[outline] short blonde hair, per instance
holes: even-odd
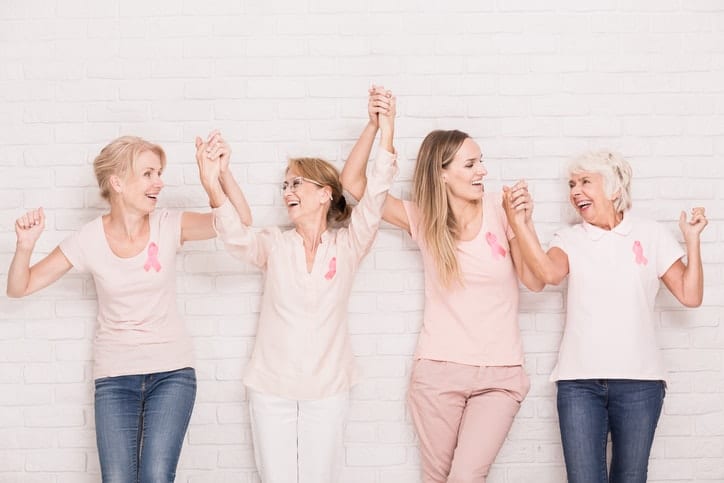
[[[327,213],[327,222],[339,225],[347,221],[351,215],[351,207],[347,205],[346,200],[343,194],[343,189],[338,170],[331,163],[318,158],[302,157],[289,159],[288,163],[287,172],[293,170],[303,177],[314,181],[322,185],[330,188],[332,197],[329,210]]]
[[[94,171],[100,190],[100,194],[104,199],[109,200],[112,192],[109,178],[114,175],[122,177],[133,171],[137,159],[143,152],[150,151],[159,156],[162,170],[166,165],[166,154],[160,146],[135,136],[122,136],[112,141],[102,149],[93,162]]]
[[[604,180],[604,188],[607,195],[611,196],[618,191],[619,197],[612,201],[617,212],[622,212],[631,208],[632,203],[631,190],[632,169],[630,165],[621,154],[608,150],[596,150],[582,153],[574,158],[568,163],[567,170],[568,177],[574,173],[589,172],[601,174]]]

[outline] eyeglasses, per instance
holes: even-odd
[[[294,178],[289,181],[284,181],[280,186],[280,190],[283,196],[288,188],[294,194],[304,182],[310,183],[323,188],[324,185],[316,181],[303,177],[299,176]]]

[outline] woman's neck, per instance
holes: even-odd
[[[128,213],[129,211],[118,205],[112,204],[110,212],[106,217],[105,227],[108,235],[118,240],[127,240],[132,242],[140,238],[145,238],[147,231],[147,222],[149,214]]]
[[[463,231],[467,228],[478,223],[482,215],[483,206],[483,202],[482,198],[478,200],[472,201],[452,198],[448,201],[457,226]]]

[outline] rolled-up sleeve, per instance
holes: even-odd
[[[217,234],[224,243],[227,250],[234,256],[260,268],[265,268],[274,237],[279,230],[275,228],[267,229],[257,233],[249,226],[243,224],[231,202],[227,200],[224,204],[217,208],[213,209],[214,217],[214,228]]]
[[[370,248],[378,231],[387,195],[396,172],[396,154],[380,149],[374,162],[367,182],[365,191],[357,206],[353,209],[348,229],[350,246],[356,254],[357,261],[361,260]]]

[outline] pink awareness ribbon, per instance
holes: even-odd
[[[635,255],[635,260],[637,264],[642,265],[647,265],[648,261],[646,257],[644,256],[643,252],[643,248],[640,241],[636,240],[633,245],[633,251]]]
[[[487,242],[491,249],[492,254],[494,259],[500,259],[505,258],[506,254],[506,250],[498,243],[497,238],[493,233],[487,232],[485,236]]]
[[[144,265],[144,270],[148,271],[153,267],[157,272],[161,270],[161,265],[158,259],[158,245],[151,241],[148,248],[148,256],[146,261]]]
[[[329,263],[329,267],[328,272],[324,275],[325,279],[330,280],[335,276],[336,272],[336,257],[332,257]]]

